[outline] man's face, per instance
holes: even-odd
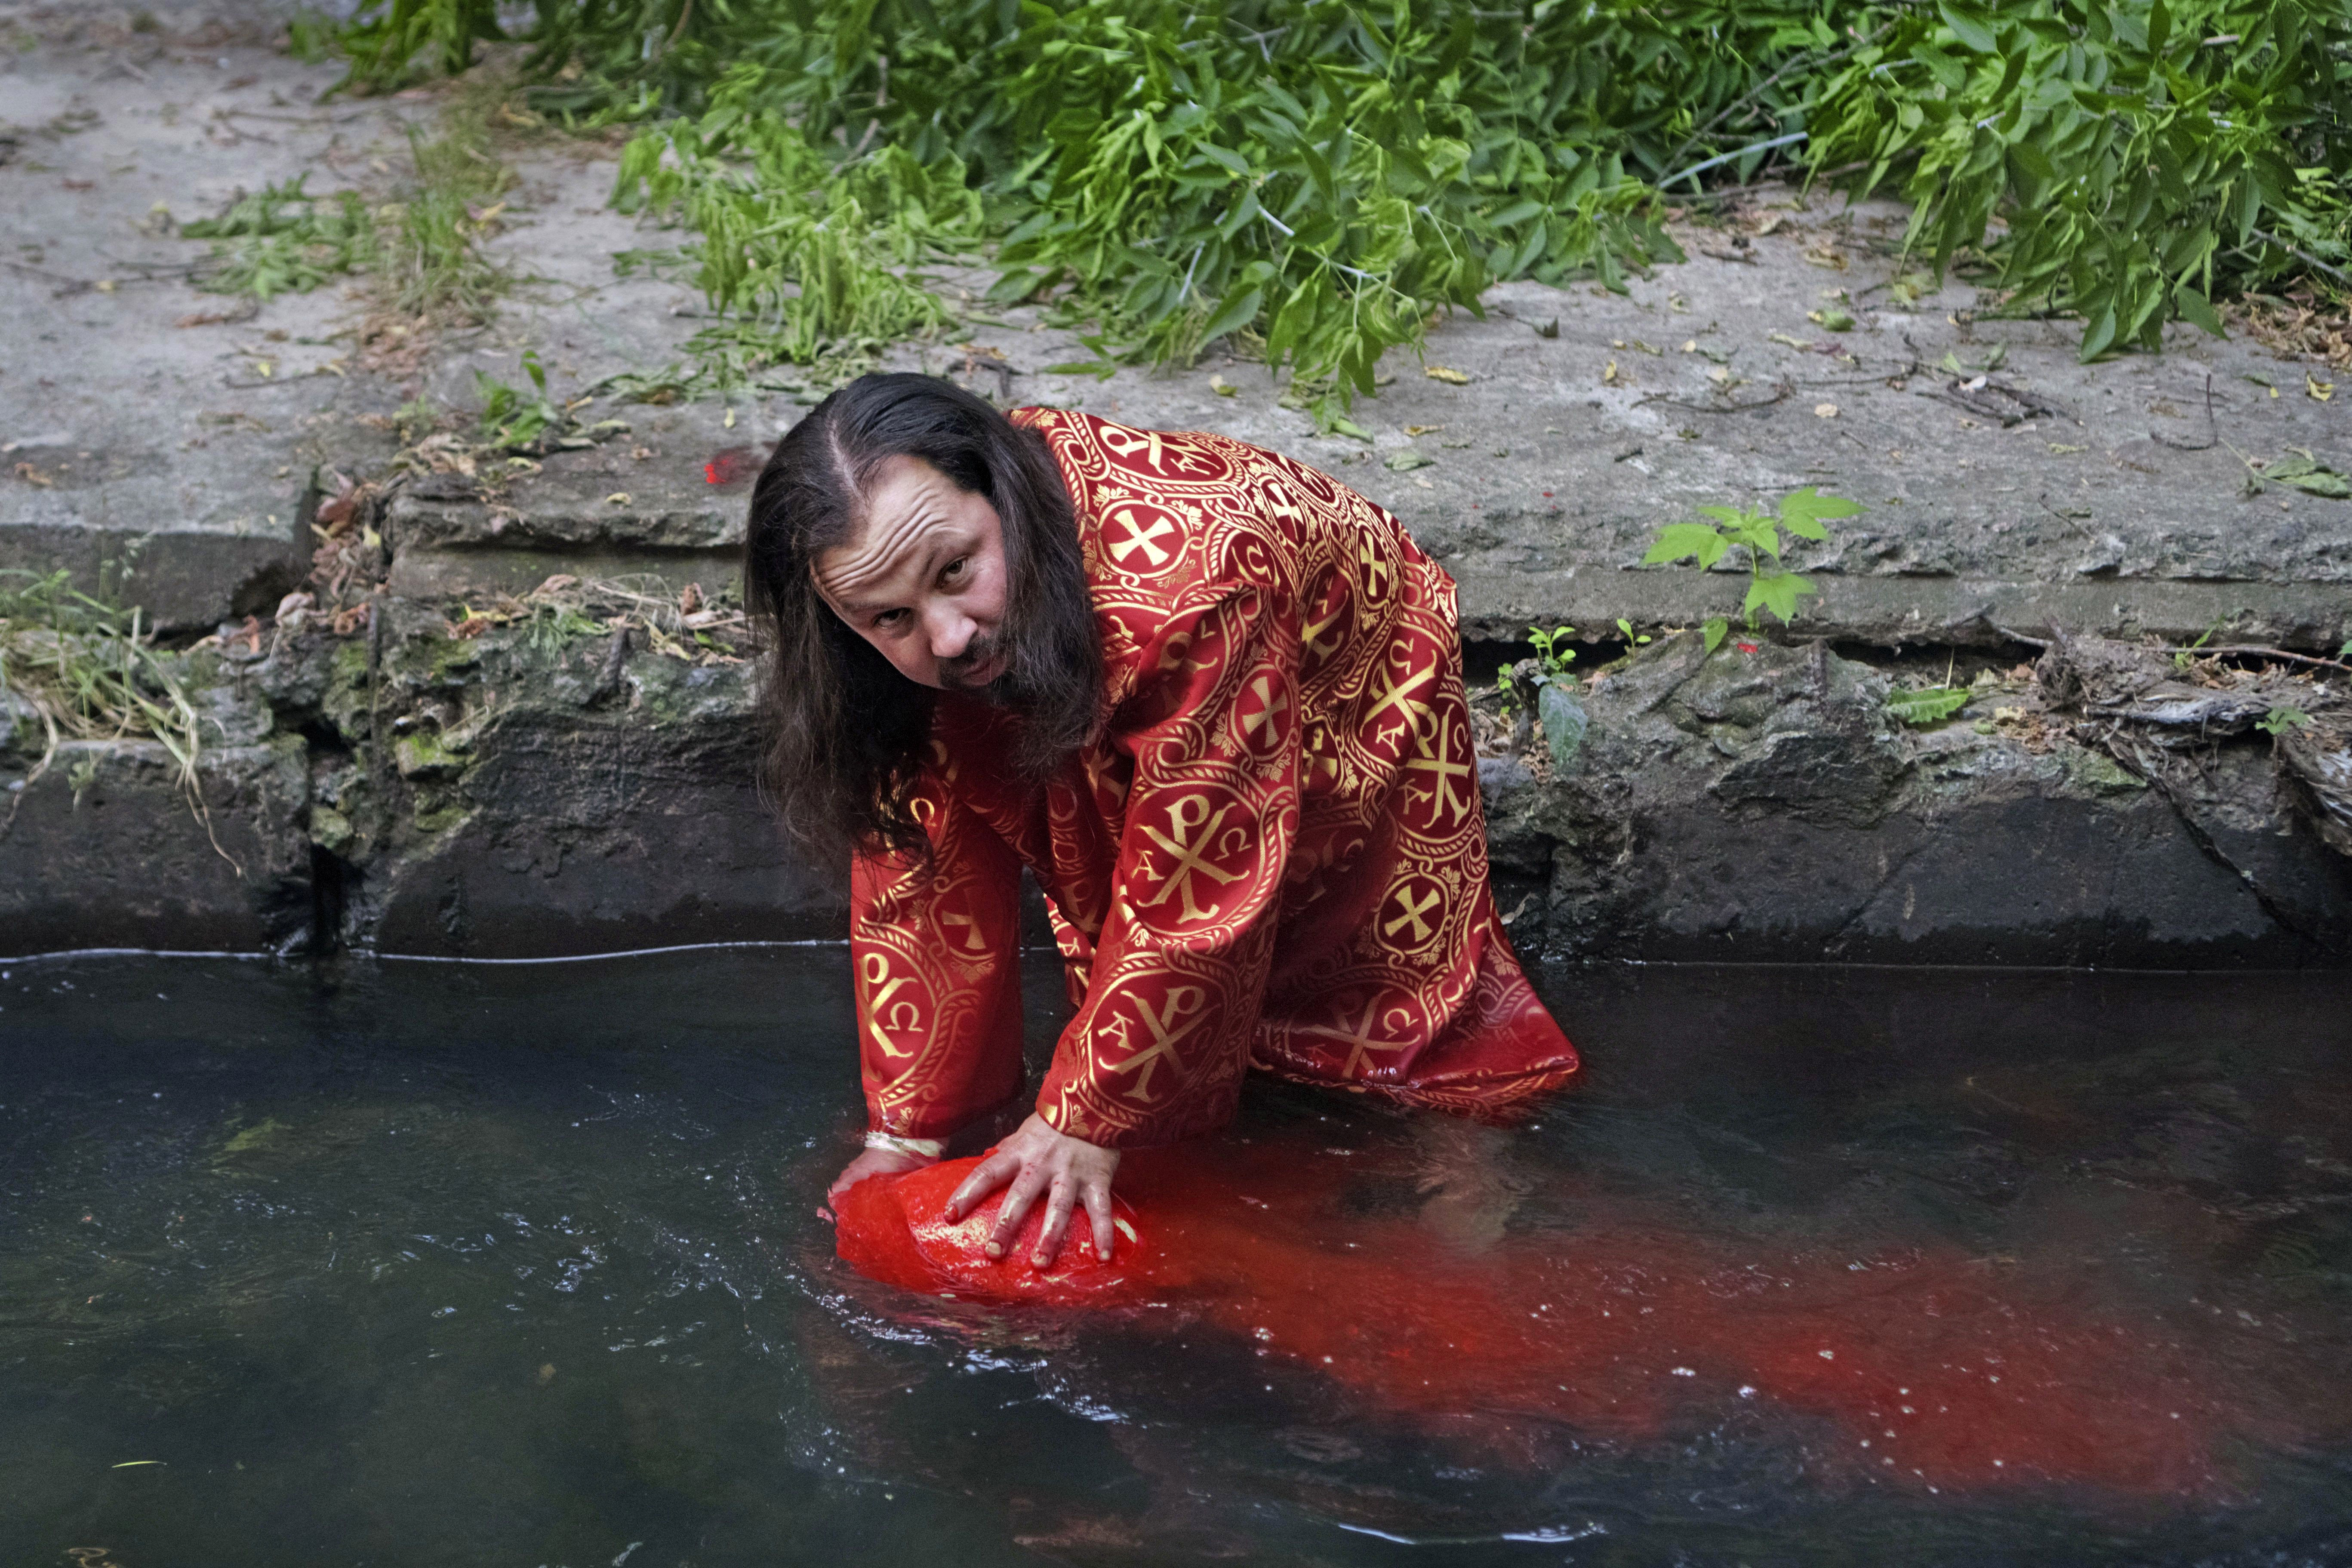
[[[941,689],[979,689],[1003,675],[1008,662],[1001,638],[1008,585],[1000,518],[985,496],[965,491],[919,458],[899,456],[885,461],[867,492],[864,527],[856,537],[817,557],[814,574],[818,593],[839,616],[912,681]]]

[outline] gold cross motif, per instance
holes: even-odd
[[[1146,823],[1142,831],[1175,860],[1160,886],[1150,896],[1138,900],[1140,907],[1153,907],[1164,901],[1172,891],[1181,894],[1183,905],[1182,920],[1200,920],[1215,911],[1200,907],[1194,893],[1194,878],[1204,875],[1223,886],[1244,879],[1244,871],[1228,872],[1207,863],[1202,857],[1216,836],[1223,817],[1234,808],[1231,801],[1211,814],[1208,796],[1196,795],[1181,797],[1168,808],[1171,837]]]
[[[1441,901],[1441,891],[1433,885],[1426,889],[1425,897],[1416,901],[1410,883],[1398,888],[1394,902],[1404,912],[1382,924],[1382,935],[1392,937],[1409,923],[1412,929],[1412,945],[1418,946],[1427,942],[1435,930],[1422,917]]]
[[[1176,1024],[1180,1017],[1191,1018],[1202,1012],[1207,996],[1203,988],[1184,984],[1172,989],[1156,1016],[1148,998],[1133,997],[1139,1020],[1153,1037],[1151,1045],[1106,1069],[1113,1073],[1136,1072],[1136,1080],[1127,1091],[1128,1097],[1145,1103],[1150,1103],[1150,1084],[1153,1072],[1163,1058],[1172,1065],[1171,1069],[1181,1076],[1183,1069],[1173,1046],[1192,1030],[1192,1023]],[[1125,1018],[1119,1019],[1121,1038],[1126,1039]]]
[[[1277,721],[1289,705],[1289,700],[1273,675],[1260,673],[1251,684],[1249,689],[1258,699],[1260,706],[1257,711],[1242,715],[1241,722],[1244,736],[1253,746],[1262,742],[1271,745],[1278,737]]]
[[[1380,1006],[1377,993],[1366,999],[1361,1017],[1351,1025],[1343,1021],[1338,1026],[1304,1026],[1298,1031],[1340,1041],[1351,1047],[1340,1076],[1353,1079],[1370,1065],[1371,1054],[1409,1050],[1414,1043],[1411,1040],[1389,1041],[1376,1039],[1373,1026]]]
[[[1465,784],[1475,770],[1468,759],[1454,761],[1450,751],[1450,742],[1457,726],[1442,718],[1432,727],[1417,729],[1416,754],[1406,761],[1404,767],[1431,775],[1428,794],[1433,807],[1449,826],[1459,822],[1469,808],[1470,799]],[[1435,749],[1433,753],[1430,729],[1433,727]]]
[[[1131,509],[1123,509],[1110,520],[1125,525],[1129,531],[1127,539],[1109,542],[1108,548],[1117,561],[1123,566],[1131,555],[1141,551],[1150,567],[1162,567],[1171,557],[1171,552],[1155,542],[1160,537],[1176,532],[1175,523],[1164,518],[1153,520],[1148,526]]]
[[[987,944],[979,928],[979,921],[971,915],[942,910],[940,918],[944,925],[961,929],[961,935],[955,944],[965,951],[976,952],[986,952]]]
[[[1318,721],[1310,725],[1304,747],[1308,779],[1311,784],[1328,786],[1337,782],[1340,772],[1339,759],[1335,755],[1329,732]]]
[[[1382,714],[1393,707],[1417,729],[1420,715],[1426,710],[1426,705],[1412,699],[1411,694],[1425,683],[1434,684],[1436,666],[1433,660],[1430,665],[1400,679],[1391,678],[1387,688],[1379,694],[1379,700],[1364,720],[1364,729],[1369,731],[1375,726]]]

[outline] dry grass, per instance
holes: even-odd
[[[2302,288],[2283,298],[2255,294],[2229,308],[2226,314],[2230,325],[2275,352],[2287,356],[2309,356],[2339,370],[2352,370],[2352,306],[2343,298],[2323,299],[2314,289]]]
[[[194,814],[211,833],[209,812],[201,795],[197,769],[202,751],[202,720],[188,694],[180,656],[158,647],[138,608],[126,611],[71,588],[68,572],[38,574],[14,569],[0,573],[0,699],[30,716],[42,731],[42,752],[24,781],[27,789],[48,773],[63,740],[152,739],[163,746],[175,763],[176,780]],[[90,776],[71,773],[77,808]],[[18,790],[0,831],[11,826],[26,790]]]

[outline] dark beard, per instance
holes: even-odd
[[[974,685],[966,679],[970,673],[992,662],[1005,647],[1005,637],[1002,635],[974,635],[963,653],[940,665],[940,680],[946,689],[979,699],[992,705],[1018,710],[1019,704],[1012,699],[1012,666],[986,684]]]
[[[977,637],[960,655],[939,667],[942,687],[1020,720],[1020,739],[1012,760],[1014,773],[1032,780],[1042,779],[1097,727],[1099,694],[1098,633],[1082,586],[1076,595],[1038,596],[1029,616],[1007,616],[993,634]],[[982,685],[961,679],[1003,655],[1006,660],[1003,672]]]

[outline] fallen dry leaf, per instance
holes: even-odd
[[[1424,374],[1427,378],[1454,385],[1464,385],[1468,384],[1471,378],[1464,372],[1443,365],[1429,365],[1424,367]]]
[[[1826,419],[1837,417],[1840,412],[1837,405],[1827,401],[1815,405],[1813,411],[1816,416]]]

